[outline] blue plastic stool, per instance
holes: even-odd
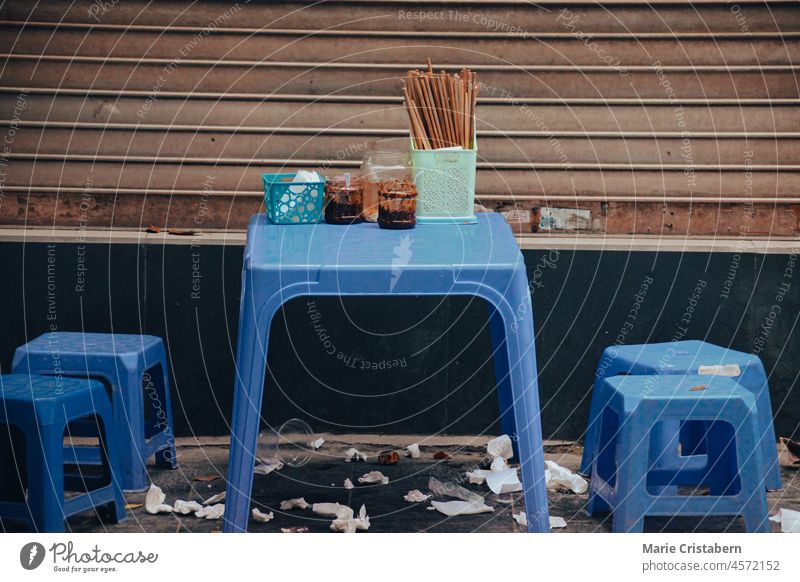
[[[406,231],[384,230],[369,222],[350,226],[327,225],[272,225],[263,214],[255,216],[250,222],[244,256],[242,294],[237,351],[237,367],[224,532],[246,532],[249,513],[255,455],[266,369],[268,337],[272,320],[283,303],[300,296],[453,295],[479,296],[489,302],[502,429],[512,436],[521,468],[529,531],[549,532],[531,301],[523,257],[508,225],[499,214],[481,213],[476,224],[429,224]]]
[[[595,381],[595,392],[604,379],[621,374],[643,375],[662,374],[666,375],[696,374],[701,371],[709,374],[703,377],[709,378],[716,372],[735,373],[737,365],[740,373],[732,378],[753,394],[756,400],[759,420],[758,439],[765,465],[766,487],[770,490],[777,490],[782,488],[769,390],[765,371],[761,361],[757,356],[728,349],[701,341],[691,340],[677,342],[609,347],[604,352],[597,369]],[[676,451],[679,441],[684,455],[704,455],[706,427],[704,423],[690,421],[680,425],[673,423],[662,423],[653,436],[654,440],[663,442],[661,448],[654,450],[657,462],[668,466],[676,461],[669,451]],[[580,472],[587,476],[591,471],[591,454],[597,437],[599,408],[595,395],[593,395]]]
[[[46,374],[101,379],[111,386],[111,397],[116,431],[120,444],[120,462],[122,487],[127,491],[142,491],[150,485],[145,464],[154,454],[156,464],[174,468],[177,466],[167,365],[164,346],[161,338],[145,335],[66,332],[45,333],[16,350],[13,362],[13,373]],[[82,462],[99,462],[96,454],[86,451]]]
[[[604,380],[597,391],[600,431],[592,452],[593,463],[587,512],[613,511],[613,532],[642,532],[644,516],[713,515],[743,516],[747,532],[770,532],[759,433],[758,411],[753,394],[731,379],[717,376],[686,375],[682,376],[661,375],[657,376],[618,376]],[[688,420],[704,421],[708,430],[706,464],[699,468],[689,462],[683,467],[660,467],[653,462],[651,453],[653,428],[664,421],[679,422]],[[710,495],[677,495],[677,486],[709,486]]]
[[[95,508],[113,504],[115,509],[108,514],[116,523],[125,519],[125,503],[118,479],[117,441],[110,402],[102,383],[93,380],[12,374],[0,376],[0,431],[0,447],[6,451],[3,457],[12,461],[12,467],[2,467],[7,472],[0,481],[0,516],[3,520],[27,522],[38,532],[58,533],[64,531],[64,522],[67,517]],[[65,430],[70,436],[72,423],[79,420],[94,427],[94,436],[99,438],[99,446],[84,446],[64,447]],[[69,454],[84,449],[92,449],[101,459],[102,474],[84,474],[77,459],[81,454]],[[79,495],[65,499],[64,491],[83,491]],[[66,469],[74,465],[78,467],[77,473]]]

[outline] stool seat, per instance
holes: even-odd
[[[0,516],[3,520],[28,522],[39,532],[63,532],[66,517],[94,508],[113,505],[112,517],[117,521],[125,519],[124,500],[118,479],[118,449],[110,403],[103,384],[95,380],[50,376],[33,376],[26,374],[0,375],[0,398],[4,411],[0,424],[7,427],[0,432],[0,457],[5,461],[0,469],[7,475],[0,483]],[[99,440],[98,446],[64,447],[64,437],[72,423],[78,421],[95,428],[94,434]],[[70,461],[64,450],[91,449],[96,451],[102,473],[83,474],[77,456]],[[81,491],[81,494],[65,499],[65,487],[71,491]],[[66,464],[78,466],[78,474],[66,470]]]
[[[613,513],[613,532],[641,532],[645,516],[707,515],[726,515],[743,516],[748,532],[769,531],[764,468],[758,436],[758,409],[753,394],[731,379],[718,376],[682,375],[656,375],[652,376],[620,376],[604,379],[595,395],[600,411],[598,418],[599,431],[591,452],[592,465],[588,513],[610,509]],[[704,421],[708,432],[707,449],[700,466],[697,456],[679,457],[685,461],[664,466],[653,452],[653,434],[661,422]],[[680,486],[709,488],[709,495],[678,495]]]
[[[782,488],[768,382],[760,357],[698,340],[686,340],[673,342],[638,345],[612,346],[604,350],[597,368],[595,380],[595,392],[604,379],[622,374],[633,375],[675,375],[698,374],[707,378],[714,376],[729,377],[754,395],[757,405],[759,443],[767,477],[766,486],[768,490],[777,490]],[[706,431],[703,423],[689,422],[681,426],[665,424],[661,427],[662,431],[653,437],[662,442],[663,449],[673,448],[678,441],[684,451],[704,452]],[[588,426],[584,441],[584,450],[580,472],[589,475],[592,460],[590,456],[597,434],[597,424],[598,408],[593,395]],[[662,454],[662,462],[668,464],[674,460]]]
[[[176,459],[166,353],[161,339],[150,335],[67,332],[54,332],[41,335],[16,350],[12,365],[13,373],[52,375],[100,379],[108,385],[115,421],[114,425],[120,441],[120,458],[121,480],[126,491],[142,491],[149,485],[146,467],[147,461],[154,456],[157,464],[175,468],[177,464]],[[91,456],[82,460],[91,463]]]

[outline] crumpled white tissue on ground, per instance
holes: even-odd
[[[490,471],[486,478],[486,483],[494,494],[506,494],[523,490],[522,484],[519,479],[516,468],[499,471]]]
[[[283,469],[284,463],[276,459],[271,459],[269,460],[263,461],[256,464],[254,468],[254,474],[266,475],[274,471]]]
[[[420,451],[419,446],[416,442],[406,447],[406,456],[413,458],[420,458]]]
[[[455,484],[451,483],[444,483],[433,477],[429,477],[428,489],[436,496],[445,496],[454,497],[469,502],[483,502],[483,497],[477,493]]]
[[[550,460],[545,460],[546,467],[545,474],[546,484],[547,488],[551,490],[561,488],[572,490],[574,493],[581,494],[586,492],[588,488],[588,482],[580,476]]]
[[[306,509],[310,506],[303,497],[299,498],[295,498],[287,500],[281,501],[280,506],[280,510],[284,511],[289,510],[296,508],[302,509]]]
[[[208,499],[203,502],[204,505],[212,505],[219,502],[224,500],[226,496],[226,491],[222,492],[214,495]]]
[[[770,517],[769,520],[781,524],[781,529],[782,533],[800,533],[800,512],[793,510],[782,508],[780,508],[778,513]]]
[[[367,461],[367,455],[360,452],[354,448],[349,448],[345,453],[345,459],[344,457],[345,462],[351,462],[352,460],[361,461]]]
[[[561,517],[549,516],[549,526],[551,529],[562,528],[566,527],[567,525],[566,521]],[[520,512],[518,513],[512,513],[512,516],[515,522],[521,526],[527,528],[528,524],[526,512]]]
[[[495,457],[490,466],[490,471],[501,471],[509,469],[506,459],[502,457]]]
[[[358,530],[367,531],[370,526],[370,521],[366,511],[366,507],[362,503],[358,517],[353,518],[353,513],[351,508],[347,507],[350,517],[338,517],[330,524],[330,529],[334,531],[338,531],[346,533],[354,533]]]
[[[555,516],[549,516],[549,525],[551,529],[564,528],[567,526],[567,522],[561,517]]]
[[[344,488],[348,490],[352,489],[354,488],[354,484],[352,483],[351,479],[347,478],[344,481]]]
[[[219,503],[214,505],[203,507],[200,511],[195,512],[195,516],[199,518],[204,518],[210,520],[219,519],[224,515],[225,504]]]
[[[458,500],[449,502],[432,501],[431,503],[433,508],[447,516],[466,515],[476,514],[490,512],[494,511],[493,507],[487,505],[481,500],[480,502],[476,501],[469,502],[467,501]]]
[[[432,496],[424,494],[420,491],[415,489],[410,491],[403,497],[406,502],[424,502]]]
[[[336,503],[316,503],[312,505],[312,511],[316,514],[324,516],[335,517],[339,519],[353,519],[353,511],[350,507]]]
[[[326,442],[324,438],[321,437],[311,442],[310,441],[309,445],[312,450],[317,450]]]
[[[492,458],[501,457],[505,459],[510,459],[513,455],[513,448],[511,438],[507,435],[503,435],[489,441],[487,445],[487,452]]]
[[[390,479],[379,471],[371,471],[358,478],[359,483],[375,484],[374,483],[388,484]]]
[[[195,501],[176,500],[173,507],[175,513],[186,515],[201,510],[203,506],[199,503]]]
[[[151,514],[165,513],[169,513],[173,512],[173,507],[164,503],[166,497],[161,488],[152,483],[146,495],[145,502],[146,511]]]
[[[470,484],[474,484],[481,485],[485,483],[486,477],[491,471],[487,470],[476,469],[476,470],[466,472],[466,476]]]
[[[253,508],[251,513],[253,520],[257,522],[264,523],[271,521],[274,517],[274,512],[265,513],[261,512],[258,508]]]

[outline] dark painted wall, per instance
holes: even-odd
[[[695,337],[744,351],[759,351],[769,372],[778,435],[795,434],[800,416],[798,390],[800,270],[791,255],[559,251],[525,251],[534,302],[539,373],[545,435],[553,438],[580,439],[585,426],[594,367],[604,347],[615,342],[638,343]],[[290,302],[273,325],[264,412],[271,423],[299,416],[319,430],[410,433],[470,433],[499,430],[484,304],[471,299],[315,299]],[[0,247],[2,313],[0,317],[0,368],[7,373],[15,346],[50,329],[147,333],[165,337],[171,362],[177,434],[227,434],[231,407],[242,254],[242,246],[47,244],[2,243]]]

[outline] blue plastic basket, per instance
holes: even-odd
[[[306,224],[320,222],[322,216],[325,186],[325,181],[313,182],[292,182],[295,173],[284,173],[280,174],[262,174],[265,196],[265,204],[270,222],[277,224]]]

